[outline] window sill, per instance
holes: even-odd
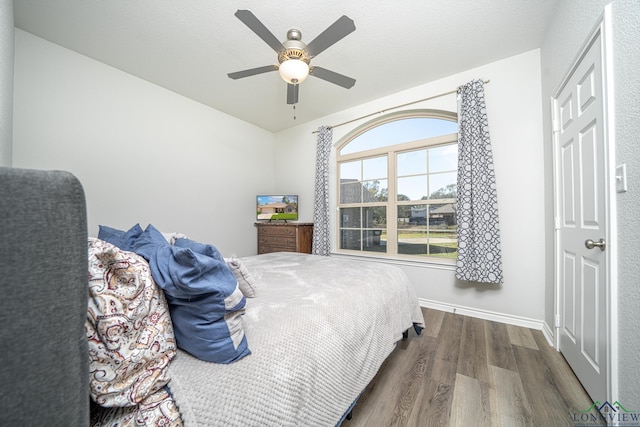
[[[389,256],[370,255],[357,253],[332,251],[329,255],[333,256],[363,261],[375,261],[393,265],[400,265],[424,268],[429,268],[455,271],[455,260],[439,260],[431,258],[427,260],[417,259],[400,258]]]

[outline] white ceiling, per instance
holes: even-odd
[[[387,95],[478,66],[540,47],[550,19],[559,0],[329,0],[305,1],[125,0],[14,0],[14,10],[16,27],[271,131],[276,132]],[[234,80],[228,78],[227,73],[277,63],[277,54],[234,15],[237,9],[250,9],[278,39],[284,41],[289,28],[300,28],[303,41],[308,43],[343,14],[355,21],[356,31],[318,55],[311,63],[357,79],[355,86],[348,90],[311,76],[301,84],[295,120],[291,106],[286,104],[286,84],[275,72]]]

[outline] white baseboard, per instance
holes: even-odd
[[[552,327],[550,326],[545,322],[544,321],[542,332],[543,334],[550,346],[554,347],[557,351],[557,348],[555,342],[555,335]]]
[[[419,298],[419,303],[421,307],[425,307],[447,312],[503,323],[542,331],[546,338],[551,344],[550,338],[554,335],[547,336],[546,325],[544,321],[518,316],[461,306],[450,304]]]

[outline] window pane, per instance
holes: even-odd
[[[378,157],[363,160],[363,180],[382,179],[387,178],[387,157],[386,156],[382,157]]]
[[[423,204],[425,205],[402,205],[397,207],[398,217],[398,229],[422,228],[419,226],[426,226],[427,222],[429,205]]]
[[[361,180],[361,161],[357,160],[359,161],[345,162],[340,164],[340,180]]]
[[[442,173],[429,175],[430,194],[428,198],[432,199],[455,198],[457,191],[457,173],[452,172],[450,173]]]
[[[409,205],[401,205],[397,207],[398,215],[398,223],[408,223],[411,221],[412,215],[412,211],[413,207]]]
[[[397,192],[398,192],[397,200],[421,200],[427,197],[428,191],[427,177],[425,174],[421,176],[417,176],[398,178]]]
[[[364,203],[371,203],[376,202],[387,201],[388,197],[388,184],[386,179],[382,180],[368,181],[363,183],[362,185],[365,191],[363,196],[364,200]]]
[[[358,181],[343,182],[341,179],[340,190],[340,203],[346,204],[347,203],[362,203],[362,183]]]
[[[429,149],[429,172],[431,173],[449,171],[457,171],[458,155],[457,144],[449,144],[447,145]]]
[[[439,204],[431,205],[429,212],[429,255],[436,257],[455,259],[457,255],[457,229],[456,208],[455,204],[450,203],[448,204]]]
[[[364,228],[386,228],[387,222],[386,207],[382,206],[378,206],[374,207],[367,207],[363,208],[363,217],[362,219]]]
[[[383,239],[383,230],[363,230],[363,251],[369,251],[386,253],[386,239]],[[384,233],[384,237],[386,237],[386,233]]]
[[[429,225],[432,227],[440,226],[443,227],[449,227],[456,226],[457,222],[456,213],[456,205],[453,203],[449,203],[447,204],[439,204],[429,205]]]
[[[398,230],[397,234],[399,254],[418,255],[454,259],[457,255],[457,228],[454,204],[435,204],[433,205],[414,205],[398,207]]]
[[[434,137],[437,136],[457,133],[458,129],[457,122],[438,118],[408,118],[385,123],[371,129],[358,136],[340,150],[341,155],[392,145]]]
[[[361,224],[361,216],[360,218],[361,208],[340,208],[340,227],[347,228],[360,228]]]
[[[417,205],[413,206],[406,206],[405,209],[410,208],[409,218],[409,222],[408,220],[410,226],[422,226],[427,225],[428,212],[429,206],[427,205]]]
[[[439,226],[431,228],[429,235],[429,255],[435,257],[452,259],[456,259],[457,255],[457,226],[447,227]]]
[[[421,174],[427,173],[427,149],[419,150],[401,153],[397,154],[397,176],[403,176]]]
[[[340,248],[342,249],[361,250],[361,230],[340,230]]]
[[[398,230],[398,253],[402,254],[417,255],[428,255],[428,234],[426,230]]]

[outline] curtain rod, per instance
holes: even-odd
[[[369,117],[387,112],[388,111],[418,103],[430,100],[437,98],[455,93],[457,93],[458,89],[442,93],[425,98],[398,105],[382,110],[378,111],[335,125],[329,127],[332,129],[341,126]],[[484,80],[483,83],[488,84],[491,80]],[[318,132],[317,130],[311,132],[314,134]]]

